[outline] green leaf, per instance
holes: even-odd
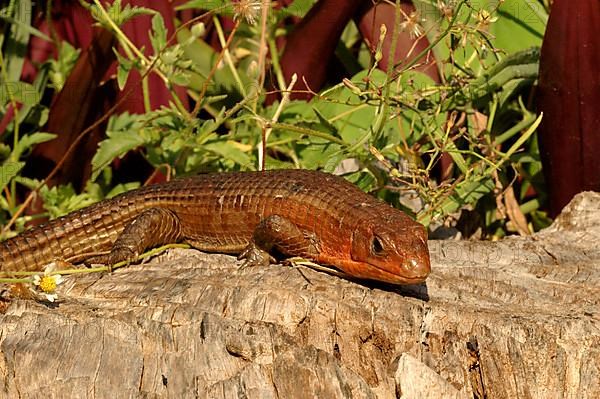
[[[337,129],[317,108],[313,108],[313,110],[319,120],[320,123],[322,127],[324,127],[325,131],[326,131],[337,137],[339,137],[339,135]]]
[[[42,32],[30,25],[23,22],[23,21],[13,18],[7,16],[0,13],[0,19],[10,24],[15,24],[19,26],[19,28],[30,34],[40,38],[49,42],[53,40]]]
[[[19,159],[23,152],[24,152],[32,147],[37,144],[52,140],[58,136],[54,133],[39,132],[23,136],[20,138],[11,155],[11,159]]]
[[[148,8],[135,6],[132,7],[130,4],[126,4],[122,10],[121,7],[121,0],[115,0],[112,5],[109,6],[107,12],[111,19],[119,26],[125,23],[131,19],[137,16],[144,15],[149,15],[156,14],[156,11]]]
[[[138,182],[131,182],[127,183],[124,183],[115,185],[111,190],[107,193],[106,198],[112,198],[115,196],[123,193],[140,187],[140,183]]]
[[[171,83],[177,85],[183,86],[187,86],[189,84],[190,80],[190,74],[182,72],[177,72],[169,76],[170,80]],[[213,103],[214,101],[214,97],[210,97],[213,98]]]
[[[296,150],[300,158],[301,165],[305,168],[310,169],[324,168],[325,170],[330,172],[334,170],[342,160],[348,157],[339,144],[330,142],[319,138],[301,139],[295,143]]]
[[[51,188],[44,186],[39,190],[44,203],[44,207],[48,212],[51,219],[63,216],[69,213],[87,206],[91,205],[101,199],[98,195],[100,190],[88,184],[85,191],[77,195],[71,184],[65,185],[55,186]]]
[[[126,4],[124,8],[121,9],[121,0],[116,0],[105,9],[109,19],[113,21],[118,27],[135,17],[141,15],[151,15],[156,14],[156,11],[148,8],[135,6],[132,7],[130,4]],[[96,21],[105,28],[112,31],[111,25],[105,14],[100,10],[96,4],[92,4],[90,5],[84,2],[78,3],[81,4],[89,10]]]
[[[474,179],[472,178],[467,179],[458,184],[453,194],[444,200],[440,205],[436,207],[435,212],[442,215],[446,215],[457,211],[463,206],[467,204],[474,204],[481,198],[492,191],[495,186],[494,181],[489,177],[485,176],[481,176]],[[431,221],[433,215],[429,212],[419,214],[418,221],[427,226]]]
[[[19,81],[10,81],[8,82],[4,82],[0,86],[0,105],[4,106],[13,100],[24,105],[31,106],[38,104],[41,98],[40,95],[33,85]]]
[[[493,41],[494,45],[504,50],[508,53],[519,51],[534,46],[540,46],[542,41],[545,29],[547,17],[546,11],[540,2],[529,0],[504,0],[498,9],[498,20],[490,25],[490,32],[495,38]]]
[[[286,18],[291,16],[303,18],[308,12],[314,4],[316,2],[313,0],[296,0],[290,4],[286,7],[282,7],[279,13],[279,18]]]
[[[152,33],[150,36],[150,38],[155,54],[157,54],[166,46],[167,40],[167,32],[162,16],[156,12],[152,19]]]
[[[13,127],[15,122],[19,124],[26,124],[32,127],[32,130],[38,129],[45,125],[47,121],[49,111],[47,107],[39,103],[31,105],[23,104],[19,111],[18,116],[11,124]],[[37,93],[42,93],[48,85],[49,65],[44,63],[39,69],[36,77],[33,83],[33,87]]]
[[[79,57],[80,51],[64,40],[59,47],[59,52],[57,60],[51,60],[46,63],[50,66],[49,76],[53,87],[59,92],[63,87],[67,78],[75,65]]]
[[[28,28],[31,24],[32,11],[32,5],[30,0],[19,0],[13,8],[14,13],[13,18],[16,22],[10,25],[9,31],[3,51],[5,64],[3,67],[7,81],[5,84],[17,83],[20,79],[28,45],[31,30]],[[4,101],[4,96],[1,100]]]
[[[134,66],[134,62],[124,57],[115,49],[114,52],[118,61],[117,72],[117,79],[119,90],[123,90],[127,81],[128,76],[130,72]]]
[[[24,162],[17,162],[5,161],[0,167],[0,191],[4,189],[9,182],[19,173],[25,164]]]
[[[108,138],[100,142],[98,150],[92,160],[93,172],[90,180],[94,181],[103,169],[111,163],[114,159],[123,157],[127,152],[144,144],[145,140],[135,131],[117,132],[112,132],[112,134],[107,131]]]
[[[452,54],[453,62],[461,66],[469,66],[464,70],[476,75],[481,72],[482,66],[494,62],[496,58],[490,51],[490,45],[508,54],[528,48],[541,45],[547,16],[543,7],[539,1],[531,0],[483,0],[476,2],[457,0],[454,7],[455,12],[457,4],[462,4],[461,10],[458,14],[457,23],[448,37],[438,43],[433,49],[438,60],[445,60]],[[434,42],[447,26],[447,21],[441,14],[436,2],[429,0],[413,0],[415,6],[422,16],[426,16],[424,24],[430,42]],[[480,11],[491,13],[490,17],[492,22],[478,26],[477,15]],[[463,31],[467,32],[466,26],[479,29],[462,45]],[[445,71],[449,76],[457,71],[446,64]]]
[[[370,191],[377,186],[377,180],[372,174],[367,171],[363,170],[359,170],[359,171],[351,173],[343,176],[364,191]]]
[[[205,143],[202,149],[215,153],[224,158],[231,160],[237,164],[243,166],[244,168],[251,169],[252,165],[250,158],[247,153],[243,152],[235,146],[229,141],[214,141]]]
[[[141,116],[124,113],[120,115],[112,117],[109,121],[106,132],[107,138],[99,143],[99,148],[92,160],[92,173],[91,180],[95,181],[98,176],[102,171],[106,167],[116,158],[121,158],[129,151],[138,147],[146,143],[146,139],[139,133],[142,125]]]
[[[233,8],[230,0],[214,0],[210,1],[202,0],[191,0],[186,3],[182,5],[176,7],[176,10],[197,9],[202,9],[202,10],[215,12],[221,15],[233,15]]]

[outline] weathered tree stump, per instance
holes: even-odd
[[[240,269],[233,257],[176,249],[143,265],[134,265],[111,274],[71,277],[61,286],[58,306],[49,306],[29,300],[15,300],[1,317],[0,397],[45,398],[180,398],[396,398],[600,398],[600,194],[578,195],[552,227],[529,238],[512,238],[498,242],[430,241],[433,273],[424,286],[398,287],[352,282],[316,271],[282,266]]]

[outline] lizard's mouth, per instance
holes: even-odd
[[[364,263],[364,273],[366,278],[371,279],[376,279],[395,284],[419,284],[426,280],[431,271],[429,255],[427,251],[426,256],[420,256],[402,257],[402,259],[388,259],[384,261],[379,261],[376,259],[370,259]]]
[[[363,262],[361,262],[359,267],[353,268],[350,274],[351,276],[367,280],[380,281],[393,284],[402,285],[406,285],[419,284],[425,281],[429,274],[429,263],[424,267],[409,268],[407,271],[404,267],[398,272],[391,272],[389,267],[385,267],[380,265]],[[344,270],[348,273],[350,271]]]
[[[344,272],[348,277],[376,281],[380,281],[393,284],[402,285],[419,284],[426,280],[429,274],[430,270],[429,258],[411,260],[403,262],[379,264],[353,260],[340,260],[339,258],[327,257],[321,257],[320,263],[330,265]]]
[[[421,283],[425,281],[429,274],[429,270],[423,272],[417,273],[412,272],[410,273],[393,273],[386,269],[385,269],[378,265],[368,264],[372,270],[368,274],[367,279],[375,279],[372,277],[368,277],[374,275],[372,274],[377,274],[377,280],[383,281],[394,284],[401,284],[406,285],[413,284],[417,284]]]

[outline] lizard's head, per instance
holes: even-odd
[[[368,222],[360,225],[353,233],[351,255],[353,261],[363,263],[363,268],[368,271],[368,275],[377,275],[379,280],[397,284],[416,284],[424,281],[430,273],[430,260],[427,242],[427,234],[425,228],[403,214],[399,221],[396,217],[392,217],[384,223],[377,224],[373,222]]]

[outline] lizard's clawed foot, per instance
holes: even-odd
[[[95,264],[99,264],[106,265],[109,272],[113,272],[113,265],[125,261],[127,265],[134,261],[138,258],[138,254],[131,249],[127,247],[113,247],[110,253],[96,256],[87,259],[83,262],[88,266]]]
[[[239,260],[244,259],[245,260],[241,267],[242,268],[257,266],[268,266],[272,264],[276,263],[276,259],[272,256],[266,251],[257,247],[255,243],[250,243],[240,254],[237,259]]]

